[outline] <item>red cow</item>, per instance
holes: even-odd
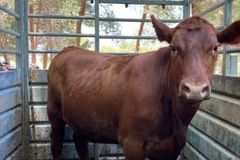
[[[113,143],[119,143],[123,148],[124,154],[127,160],[143,160],[147,157],[153,160],[172,160],[176,159],[185,144],[187,128],[202,101],[209,98],[211,90],[210,83],[214,72],[214,68],[218,55],[218,46],[223,43],[234,44],[240,42],[240,20],[234,23],[222,31],[216,29],[204,19],[195,16],[182,21],[179,25],[174,28],[170,28],[158,21],[152,16],[152,24],[160,41],[167,41],[170,45],[164,48],[143,54],[124,56],[111,56],[73,47],[64,49],[61,53],[54,58],[49,69],[48,76],[48,115],[52,126],[51,141],[52,154],[54,159],[60,159],[64,134],[64,127],[67,123],[74,131],[73,139],[78,153],[82,160],[88,160],[87,150],[88,142]]]

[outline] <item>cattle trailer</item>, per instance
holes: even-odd
[[[80,16],[64,15],[53,13],[29,13],[29,0],[11,0],[15,6],[10,7],[0,3],[0,10],[1,16],[6,15],[12,18],[15,24],[15,30],[0,26],[0,33],[11,37],[14,41],[14,47],[1,47],[0,53],[14,56],[16,60],[16,68],[5,72],[0,72],[0,160],[21,159],[27,160],[36,159],[51,159],[50,144],[50,136],[51,128],[48,121],[46,109],[47,99],[47,70],[29,70],[29,56],[33,54],[57,54],[61,50],[53,48],[49,50],[30,49],[29,41],[30,37],[86,37],[94,39],[94,50],[99,52],[102,39],[125,39],[156,40],[155,35],[149,36],[109,35],[100,33],[100,22],[144,22],[149,23],[150,19],[101,17],[100,10],[101,4],[118,4],[128,6],[148,5],[175,6],[181,6],[181,19],[166,19],[162,18],[162,21],[170,24],[179,22],[179,21],[192,15],[193,7],[203,2],[192,0],[106,0],[96,0],[90,2],[94,9],[94,16]],[[236,56],[240,53],[240,48],[235,47],[233,48],[223,47],[221,51],[221,73],[215,75],[212,84],[212,96],[210,100],[204,102],[193,119],[188,129],[187,142],[183,152],[183,157],[188,160],[240,160],[240,75],[238,75],[239,61]],[[62,32],[34,32],[30,30],[29,23],[30,19],[34,19],[77,20],[81,19],[94,21],[94,33],[90,34]],[[207,18],[211,13],[221,10],[223,20],[220,24],[216,24],[219,30],[229,25],[233,20],[233,13],[237,11],[240,15],[239,8],[234,7],[240,2],[237,0],[220,0],[215,3],[206,0],[204,3],[209,3],[208,8],[204,8],[199,15]],[[96,159],[124,159],[121,147],[117,145],[105,144],[89,144],[90,156]],[[63,159],[79,159],[72,140],[72,132],[70,128],[66,127],[65,134],[65,141],[63,149]],[[123,53],[114,53],[117,54],[125,54]]]

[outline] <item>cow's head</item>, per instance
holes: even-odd
[[[178,88],[178,95],[184,100],[189,103],[198,103],[204,100],[209,98],[211,90],[210,84],[214,71],[215,64],[218,56],[218,48],[222,43],[229,44],[235,44],[240,42],[240,20],[234,23],[225,29],[221,31],[215,29],[212,25],[202,18],[197,16],[189,18],[185,20],[180,23],[174,28],[170,28],[161,22],[157,20],[154,16],[151,16],[152,23],[157,35],[158,39],[161,41],[166,41],[170,44],[171,52],[171,65],[174,67],[170,67],[176,70],[172,73],[176,74],[177,80],[176,84]]]

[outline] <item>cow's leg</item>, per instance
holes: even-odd
[[[79,156],[81,160],[86,160],[90,159],[88,157],[88,141],[81,139],[81,138],[78,134],[74,133],[73,136],[74,143]]]
[[[144,148],[144,143],[143,143],[140,141],[135,139],[129,138],[127,138],[123,140],[123,149],[126,160],[144,160],[145,158],[144,151],[143,146]]]
[[[54,160],[59,160],[61,157],[63,144],[64,134],[65,123],[62,118],[62,114],[61,109],[59,105],[55,105],[58,103],[53,103],[56,101],[49,96],[48,99],[48,114],[49,120],[51,124],[52,129],[51,134],[51,149],[52,155]]]
[[[51,135],[51,149],[52,155],[54,160],[60,160],[62,152],[63,143],[64,135],[65,122],[64,122],[61,120],[57,121],[57,120],[55,121],[51,121],[52,130]]]

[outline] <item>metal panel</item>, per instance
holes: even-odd
[[[191,124],[198,129],[208,136],[213,139],[224,147],[226,148],[240,157],[240,128],[238,128],[227,123],[222,120],[218,119],[211,115],[201,111],[198,111],[193,120]]]
[[[28,45],[24,42],[23,28],[21,28],[25,26],[21,23],[26,21],[23,20],[24,14],[21,6],[25,4],[23,0],[15,0],[15,11],[11,10],[0,5],[0,10],[4,11],[9,15],[15,17],[16,30],[14,31],[5,28],[1,28],[0,31],[6,33],[15,38],[16,45],[16,49],[11,49],[1,48],[0,51],[2,53],[4,53],[16,55],[16,65],[17,69],[4,72],[0,72],[0,132],[0,159],[8,159],[6,160],[15,159],[21,159],[22,138],[23,134],[22,130],[23,118],[23,110],[22,105],[26,101],[22,99],[23,97],[22,86],[24,86],[22,77],[24,77],[23,72],[24,71],[23,66],[22,60],[24,51],[23,48]]]
[[[30,141],[35,142],[44,142],[48,141],[50,142],[51,125],[48,123],[46,124],[31,124],[30,126],[31,134]],[[65,136],[64,140],[69,142],[73,140],[72,137],[73,133],[72,129],[66,126],[65,129]]]
[[[240,128],[240,121],[239,117],[240,109],[240,100],[226,96],[221,95],[213,93],[210,100],[203,102],[200,108],[202,110],[216,117],[217,118],[221,119]]]
[[[2,114],[0,114],[0,137],[4,136],[5,135],[18,126],[22,123],[22,108],[20,107],[18,107]]]
[[[10,154],[5,160],[22,160],[22,146],[20,146]]]
[[[45,105],[31,105],[30,108],[30,112],[29,110],[30,115],[28,116],[30,116],[29,120],[31,121],[29,122],[36,122],[34,123],[38,122],[36,123],[43,122],[48,122],[49,120],[48,121],[47,110],[47,106]]]
[[[191,126],[189,126],[187,138],[188,138],[190,144],[196,148],[206,157],[211,160],[224,160],[229,159],[234,160],[238,160],[239,158],[238,156],[230,152],[219,144],[214,141],[210,138],[198,130]]]
[[[12,88],[0,91],[0,100],[1,98],[0,105],[0,113],[1,113],[10,109],[20,104],[21,104],[21,96],[20,89],[19,87],[16,87]]]
[[[191,160],[207,160],[207,158],[202,155],[198,150],[194,148],[191,144],[187,143],[186,144],[186,145],[184,149],[184,158]]]
[[[20,70],[11,70],[13,71],[0,72],[0,89],[11,87],[18,85],[21,83],[21,74]]]
[[[212,87],[213,91],[228,95],[235,97],[240,97],[240,87],[239,83],[240,81],[240,77],[232,77],[228,76],[222,77],[224,76],[215,75],[213,80],[212,83]]]
[[[11,132],[5,136],[0,138],[0,159],[4,159],[5,158],[21,144],[22,140],[22,129],[23,128],[19,127],[17,129],[12,132]]]

